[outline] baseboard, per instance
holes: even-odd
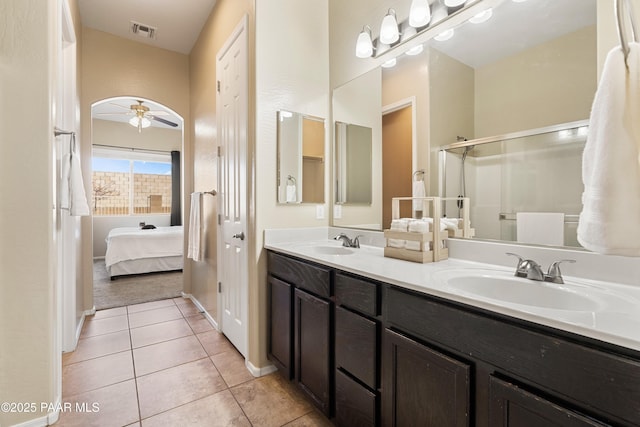
[[[250,372],[254,377],[262,377],[277,371],[276,366],[272,364],[259,368],[252,364],[249,360],[245,359],[245,365]]]
[[[44,427],[52,425],[58,421],[60,413],[59,409],[58,409],[45,415],[34,419],[17,424],[10,427]],[[62,405],[56,405],[57,409]]]
[[[181,297],[190,299],[207,320],[215,329],[219,331],[219,328],[217,322],[204,308],[197,299],[190,294],[186,294],[183,292]]]

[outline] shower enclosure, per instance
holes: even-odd
[[[465,196],[470,198],[470,210],[471,224],[476,230],[476,238],[517,241],[516,228],[516,215],[520,212],[551,212],[564,214],[564,246],[579,246],[576,236],[578,217],[582,209],[581,196],[583,189],[581,173],[582,155],[588,131],[588,120],[580,121],[493,137],[458,142],[442,147],[439,152],[439,193],[441,197]],[[447,217],[459,217],[460,205],[449,201],[443,208]]]

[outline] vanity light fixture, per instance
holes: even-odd
[[[483,23],[487,21],[492,17],[493,13],[492,8],[488,8],[469,19],[469,22],[475,24]]]
[[[463,5],[466,1],[467,0],[444,0],[445,7],[446,6],[451,8],[455,8]]]
[[[413,0],[410,7],[409,20],[409,25],[412,27],[417,28],[426,26],[431,20],[431,12],[428,0]]]
[[[452,38],[454,34],[455,33],[453,28],[452,28],[441,33],[434,37],[435,40],[440,41],[446,41]]]
[[[387,44],[392,44],[398,41],[400,36],[396,14],[395,9],[389,9],[387,15],[383,18],[380,29],[380,42]]]
[[[357,39],[356,46],[356,56],[359,58],[365,58],[373,56],[373,46],[370,27],[367,24],[360,33]]]
[[[406,51],[406,55],[413,56],[417,55],[423,52],[423,45],[421,44],[418,45]]]

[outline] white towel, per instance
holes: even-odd
[[[546,245],[564,246],[564,213],[540,212],[518,212],[516,215],[516,242]]]
[[[401,231],[405,232],[408,231],[408,227],[409,221],[408,219],[393,219],[390,226],[390,230],[395,231]]]
[[[623,53],[619,47],[614,48],[607,56],[598,88],[594,100],[590,117],[589,132],[582,160],[582,175],[584,187],[582,198],[583,207],[577,230],[578,242],[587,249],[598,253],[640,257],[640,76],[640,45],[631,42],[628,58],[628,71],[625,66]]]
[[[187,257],[192,259],[195,261],[200,261],[204,260],[204,254],[202,250],[202,220],[201,222],[202,214],[202,197],[203,193],[199,192],[195,192],[191,194],[191,203],[190,216],[188,240],[188,253]]]
[[[286,185],[286,202],[288,203],[292,203],[297,201],[297,190],[295,185]]]
[[[412,188],[412,197],[425,197],[426,193],[424,184],[424,180],[413,181]],[[423,211],[423,200],[413,200],[413,211]]]
[[[413,220],[409,222],[408,232],[426,233],[429,232],[430,226],[429,222],[424,220]]]
[[[71,216],[90,216],[90,211],[86,196],[79,155],[74,151],[75,147],[75,135],[71,136],[69,153],[62,156],[62,184],[60,200],[61,209],[68,209]]]

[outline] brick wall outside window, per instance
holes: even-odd
[[[94,171],[92,178],[93,185],[92,208],[94,215],[129,215],[129,194],[131,185],[130,180],[130,174],[125,172],[106,172]],[[171,176],[167,175],[145,174],[135,173],[133,186],[134,196],[134,214],[159,213],[171,213]],[[151,195],[161,197],[161,206],[157,209],[151,205]]]

